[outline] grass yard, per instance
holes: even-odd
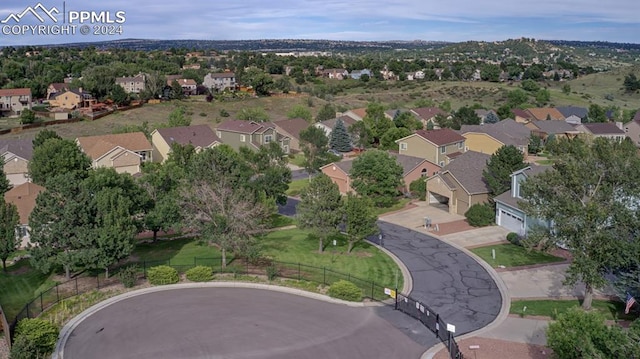
[[[49,275],[33,269],[30,265],[28,259],[23,259],[15,264],[7,267],[8,273],[0,272],[0,304],[4,310],[8,321],[12,320],[24,306],[42,291],[47,289],[56,284],[49,279]]]
[[[272,214],[271,219],[270,228],[279,228],[288,226],[292,225],[295,225],[296,223],[295,219],[293,218],[278,214]]]
[[[544,316],[556,319],[557,315],[568,311],[570,308],[579,306],[583,303],[578,300],[515,300],[511,302],[510,313],[527,316]],[[602,314],[608,320],[624,319],[625,320],[632,320],[637,318],[637,314],[624,314],[625,304],[622,302],[617,302],[605,300],[593,300],[592,305],[592,309]],[[526,305],[526,310],[522,310]]]
[[[309,183],[309,179],[304,178],[306,179],[301,179],[292,181],[289,185],[288,189],[285,193],[289,196],[299,196],[302,189],[308,187]]]
[[[163,240],[152,243],[142,243],[138,244],[132,254],[131,258],[136,261],[165,261],[170,260],[172,265],[189,265],[194,263],[194,257],[203,258],[219,258],[221,255],[219,249],[189,238],[183,239]]]
[[[538,264],[560,262],[565,259],[548,254],[536,251],[528,251],[523,247],[512,244],[500,244],[471,249],[471,251],[480,257],[486,262],[495,267],[503,266],[508,267],[513,267]],[[492,250],[495,250],[496,256],[495,261],[492,257]]]
[[[289,161],[290,163],[299,167],[304,167],[304,165],[305,157],[303,153],[298,153],[294,155],[294,157],[289,159]]]
[[[380,208],[374,208],[374,213],[378,216],[387,213],[399,210],[405,207],[411,200],[407,198],[402,198],[395,204],[390,207]]]

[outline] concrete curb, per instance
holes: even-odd
[[[130,298],[151,293],[163,291],[196,288],[242,288],[268,290],[286,293],[323,301],[331,303],[344,305],[352,307],[365,307],[368,305],[363,302],[349,302],[333,298],[320,294],[306,291],[299,289],[259,283],[231,282],[205,282],[201,283],[183,283],[145,288],[124,293],[105,300],[87,309],[69,321],[62,329],[53,354],[52,359],[64,359],[64,346],[75,328],[82,322],[98,311],[120,301]]]
[[[510,294],[506,285],[496,270],[478,256],[466,248],[445,239],[432,233],[430,235],[439,240],[461,251],[471,257],[487,271],[496,284],[500,292],[502,299],[501,309],[497,317],[489,324],[484,327],[472,332],[459,336],[454,337],[457,341],[476,336],[496,328],[508,317],[511,303],[511,299]],[[431,359],[441,350],[446,347],[444,344],[440,343],[429,349],[421,356],[421,359]]]

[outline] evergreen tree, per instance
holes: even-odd
[[[340,152],[348,152],[352,150],[351,138],[347,131],[342,119],[338,119],[332,131],[329,146],[330,144],[330,148]]]
[[[524,154],[511,144],[507,146],[503,146],[494,153],[487,162],[486,168],[483,172],[483,176],[488,185],[491,192],[491,197],[497,196],[508,190],[511,185],[511,174],[515,171],[526,167],[526,163],[524,161]]]
[[[492,111],[490,111],[486,116],[484,122],[488,124],[493,124],[499,122],[500,120],[496,114]]]

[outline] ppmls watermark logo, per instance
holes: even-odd
[[[40,2],[33,6],[29,6],[19,12],[11,13],[0,21],[2,34],[19,36],[30,35],[74,35],[78,34],[85,35],[123,35],[123,25],[126,20],[126,12],[121,10],[106,11],[68,10],[65,1],[60,8],[53,6],[49,8]]]

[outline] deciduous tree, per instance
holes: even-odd
[[[0,201],[0,260],[2,260],[3,271],[6,272],[6,261],[18,248],[20,244],[20,238],[16,235],[16,230],[19,223],[19,217],[17,208],[14,204],[5,202],[3,198]]]
[[[291,119],[296,118],[300,118],[304,119],[310,123],[312,119],[312,115],[310,109],[307,107],[299,104],[294,106],[287,112],[287,117]]]
[[[40,145],[35,147],[32,158],[28,165],[30,177],[34,183],[47,187],[47,182],[58,175],[63,174],[70,173],[80,178],[84,178],[88,175],[88,171],[91,166],[91,160],[81,151],[76,143],[70,140],[53,138],[49,138]]]
[[[403,170],[394,157],[390,156],[387,152],[380,150],[371,150],[365,152],[354,160],[350,174],[352,181],[352,186],[357,193],[362,196],[369,197],[377,207],[386,207],[391,205],[397,200],[398,190],[403,184]]]
[[[500,148],[493,154],[487,162],[486,168],[483,171],[483,176],[489,187],[491,198],[499,195],[510,189],[511,185],[511,174],[516,171],[525,167],[524,154],[513,145],[508,145]]]
[[[319,168],[331,162],[332,159],[329,155],[328,138],[323,130],[314,126],[309,126],[308,128],[300,132],[300,140],[303,152],[305,156],[305,162],[304,167],[307,172],[311,174],[318,172]]]
[[[336,111],[334,107],[331,104],[327,103],[322,106],[316,116],[316,122],[321,122],[327,120],[332,119],[336,117]]]
[[[356,244],[362,241],[368,237],[378,232],[378,228],[376,222],[378,217],[374,214],[372,201],[367,198],[349,192],[344,202],[344,215],[345,229],[348,239],[348,247],[347,252],[350,253]]]
[[[308,187],[302,189],[301,194],[301,199],[297,207],[297,217],[300,228],[311,230],[318,239],[319,243],[318,252],[323,252],[326,238],[338,230],[338,226],[342,218],[341,207],[342,209],[342,199],[337,185],[327,176],[323,174],[319,175],[311,179]]]

